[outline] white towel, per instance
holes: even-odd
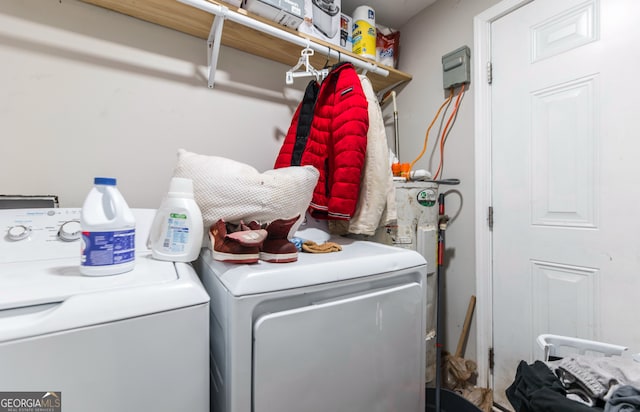
[[[562,383],[569,387],[573,382],[571,378],[575,379],[575,384],[583,389],[589,396],[605,400],[609,399],[612,393],[621,385],[629,385],[640,389],[640,363],[621,357],[606,357],[583,355],[572,355],[556,361],[547,362],[547,364],[556,375],[564,378]]]

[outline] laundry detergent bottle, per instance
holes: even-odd
[[[192,179],[173,177],[170,183],[169,191],[163,200],[152,225],[147,245],[151,249],[153,258],[160,260],[179,262],[190,262],[196,260],[200,252],[203,236],[203,221],[201,212],[194,198]]]
[[[135,265],[135,218],[126,201],[116,186],[116,178],[96,177],[94,181],[94,186],[86,197],[81,212],[80,224],[82,232],[80,273],[91,276],[101,276],[121,274],[132,270]]]

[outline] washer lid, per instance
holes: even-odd
[[[80,273],[78,258],[55,259],[42,261],[0,264],[0,342],[9,340],[146,315],[209,302],[208,297],[191,266],[187,264],[160,261],[152,259],[150,253],[136,255],[136,265],[132,271],[117,275],[96,277],[85,276]]]
[[[286,263],[269,263],[261,261],[254,264],[234,264],[214,261],[210,249],[203,249],[201,256],[203,260],[205,271],[214,273],[234,296],[240,296],[308,286],[370,276],[423,266],[426,272],[426,261],[420,254],[414,251],[367,241],[354,241],[346,238],[330,239],[341,244],[343,250],[339,252],[318,254],[298,253],[298,262]]]

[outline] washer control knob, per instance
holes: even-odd
[[[62,224],[58,232],[58,236],[60,240],[67,241],[74,241],[80,238],[81,234],[81,230],[80,221],[68,221]]]
[[[13,241],[17,241],[22,240],[27,238],[31,232],[31,230],[29,227],[22,225],[17,225],[9,228],[7,234],[8,239]]]

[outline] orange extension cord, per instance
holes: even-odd
[[[444,107],[449,104],[453,97],[454,90],[451,87],[449,96],[440,107],[437,112],[428,128],[426,132],[423,149],[419,155],[410,164],[410,170],[412,170],[415,164],[424,154],[426,152],[429,135],[431,129],[435,123],[441,112]]]
[[[465,92],[466,84],[463,83],[460,91],[457,96],[453,111],[450,115],[448,120],[442,132],[440,140],[440,159],[438,169],[432,179],[437,180],[441,171],[443,163],[444,151],[444,144],[446,139],[447,131],[452,121],[455,117],[457,113],[460,103],[461,99]]]

